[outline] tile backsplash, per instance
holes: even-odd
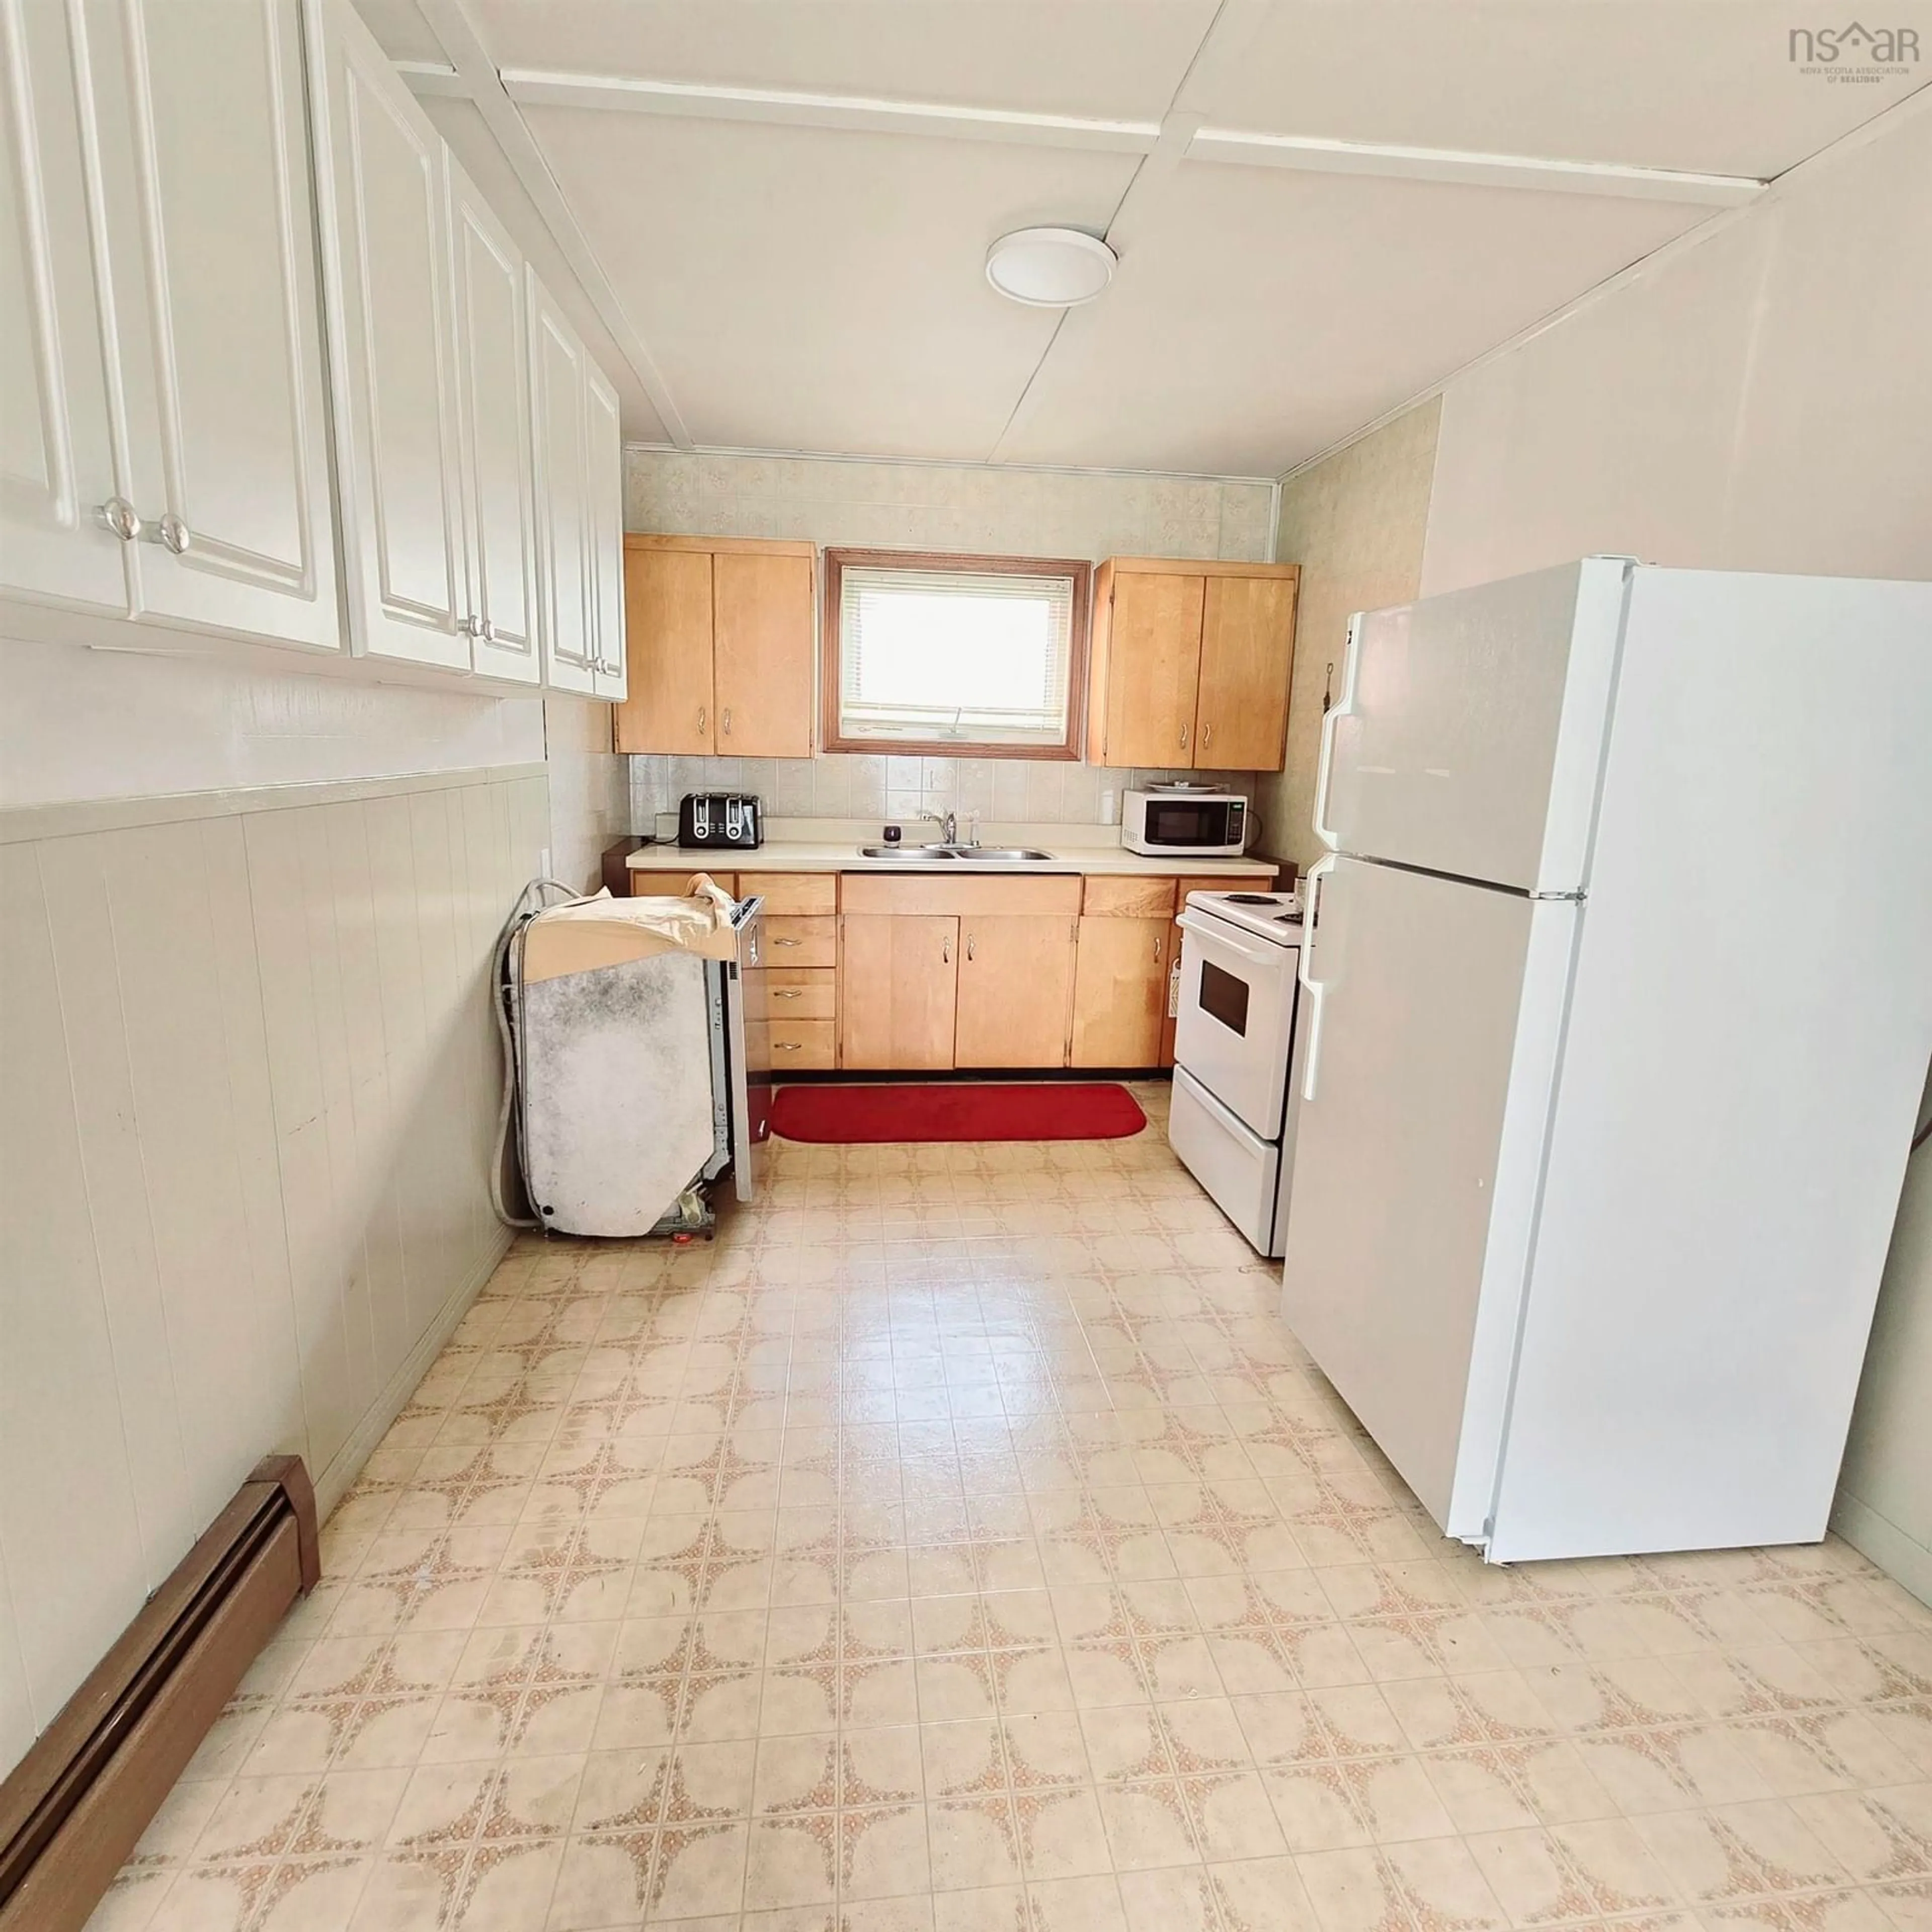
[[[1244,561],[1268,560],[1274,494],[1268,482],[810,458],[697,454],[633,446],[626,451],[626,526],[634,532],[808,539],[819,544],[1102,559],[1111,555],[1148,555]],[[1252,791],[1252,773],[1138,772],[1063,761],[834,754],[796,760],[637,756],[630,759],[632,823],[642,830],[688,790],[742,789],[760,795],[773,815],[909,820],[922,812],[977,812],[988,820],[1046,824],[1106,823],[1102,796],[1155,778],[1185,775]]]

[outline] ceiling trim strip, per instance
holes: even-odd
[[[1159,124],[920,102],[506,68],[500,76],[505,92],[519,104],[584,107],[671,116],[861,131],[905,133],[982,141],[1144,153],[1153,148],[1160,133]]]
[[[1738,206],[1758,198],[1768,184],[1757,178],[1534,157],[1496,154],[1202,128],[1187,150],[1189,160],[1323,172],[1358,174],[1399,178],[1718,206]]]

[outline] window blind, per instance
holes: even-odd
[[[1059,744],[1066,732],[1076,581],[1072,577],[848,566],[840,579],[840,712],[842,735],[1023,744]]]

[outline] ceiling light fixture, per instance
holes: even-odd
[[[1018,230],[999,238],[988,250],[985,267],[988,280],[995,290],[1016,302],[1036,307],[1068,308],[1092,301],[1105,290],[1112,278],[1118,257],[1105,242],[1084,231],[1066,227],[1040,226]]]

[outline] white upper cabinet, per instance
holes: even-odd
[[[4,576],[8,587],[57,601],[334,651],[340,648],[297,0],[0,0],[4,59],[5,337]]]
[[[324,266],[336,379],[338,466],[351,641],[358,653],[466,671],[472,661],[464,506],[460,488],[456,340],[451,289],[444,145],[370,34],[344,0],[313,9],[311,94],[316,118]]]
[[[583,345],[533,274],[529,277],[532,416],[538,484],[539,618],[545,682],[554,688],[590,694],[596,689],[597,653],[592,575],[586,398],[589,359]]]
[[[623,466],[620,407],[616,392],[596,366],[586,359],[586,453],[589,464],[588,534],[595,692],[601,698],[621,702],[628,694],[624,630],[623,551]]]
[[[467,549],[468,610],[474,669],[480,674],[534,684],[542,676],[537,632],[536,552],[524,259],[452,157],[447,162],[458,357],[461,473]]]

